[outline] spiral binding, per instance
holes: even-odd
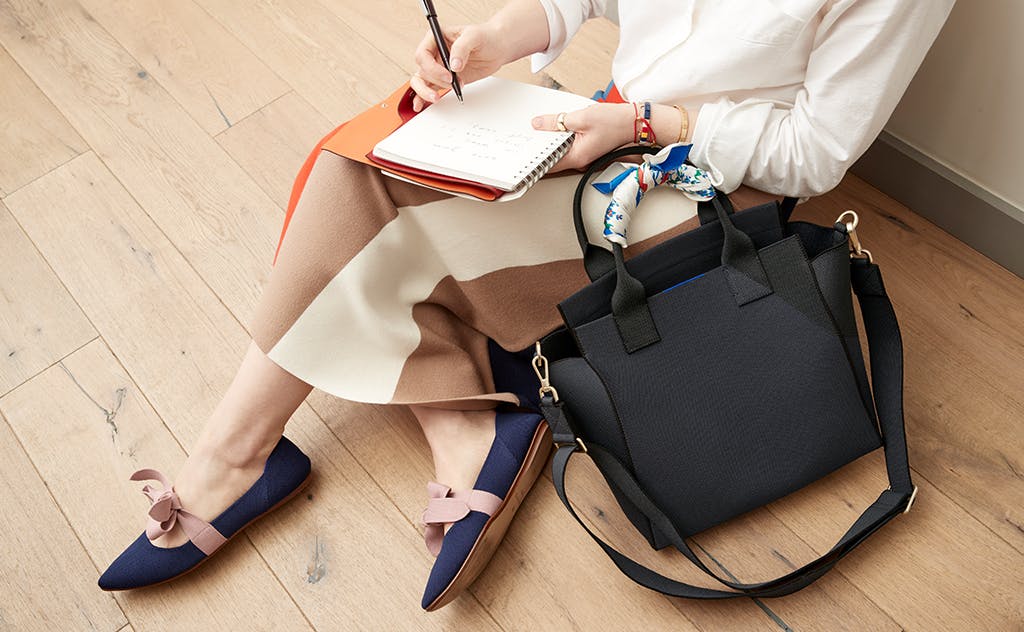
[[[574,139],[574,134],[570,134],[550,153],[533,167],[519,182],[514,189],[515,191],[533,186],[539,180],[567,153]],[[538,154],[537,158],[539,158],[545,154]]]

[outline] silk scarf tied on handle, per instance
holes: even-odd
[[[708,174],[703,170],[686,162],[692,144],[674,144],[665,147],[656,154],[645,154],[641,163],[631,166],[611,179],[596,181],[593,185],[596,190],[612,197],[605,212],[603,236],[608,241],[626,247],[630,219],[645,195],[656,186],[667,185],[682,192],[686,197],[697,202],[708,201],[714,197],[715,191]]]

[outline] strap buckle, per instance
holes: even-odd
[[[915,501],[918,492],[918,488],[915,484],[911,495],[903,512],[901,513],[905,514],[909,513]]]
[[[586,445],[580,437],[575,437],[574,442],[570,442],[566,443],[555,442],[554,445],[556,449],[561,448],[567,446],[571,446],[575,444],[584,454],[589,453]]]
[[[548,362],[546,358],[542,353],[541,345],[538,340],[535,344],[535,354],[531,363],[534,371],[541,385],[538,392],[542,399],[546,393],[550,393],[553,398],[553,401],[557,402],[559,397],[556,389],[550,384]]]
[[[872,263],[872,257],[870,251],[863,248],[857,234],[856,229],[859,222],[859,217],[855,211],[851,210],[846,210],[837,218],[836,223],[844,224],[849,238],[850,246],[850,258],[864,258],[868,263]]]

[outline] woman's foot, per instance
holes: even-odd
[[[147,530],[114,561],[100,579],[100,586],[107,590],[123,590],[165,581],[190,570],[206,559],[230,537],[295,493],[305,484],[309,474],[309,459],[293,444],[282,436],[285,424],[310,391],[311,386],[277,366],[253,342],[249,347],[236,375],[192,449],[189,457],[172,482],[154,470],[139,470],[132,480],[158,480],[143,489],[151,501]]]
[[[428,548],[437,558],[429,576],[421,604],[424,609],[431,611],[446,605],[472,583],[487,564],[500,543],[516,511],[541,472],[551,448],[550,434],[539,414],[514,410],[505,410],[478,418],[483,428],[460,428],[461,419],[450,422],[452,442],[444,445],[438,442],[440,433],[438,428],[427,429],[432,421],[444,426],[443,418],[429,420],[425,428],[436,460],[440,483],[428,484],[429,504],[424,514],[425,536]],[[443,471],[451,471],[449,480],[439,477]],[[479,462],[474,475],[469,469]],[[491,442],[482,449],[487,436]]]
[[[262,473],[252,485],[216,517],[208,521],[200,517],[179,497],[163,474],[154,470],[141,470],[132,475],[133,480],[156,480],[158,485],[147,484],[142,490],[152,500],[146,530],[114,560],[97,582],[102,590],[124,590],[156,585],[176,578],[196,568],[252,522],[280,506],[299,493],[309,480],[310,464],[308,457],[285,437],[281,437],[266,460]],[[166,537],[172,529],[181,528],[187,536],[186,541],[176,547],[156,547],[152,542]]]
[[[312,389],[309,385],[287,372],[267,357],[255,344],[251,343],[232,382],[210,417],[192,448],[188,459],[173,479],[173,486],[183,505],[202,520],[209,521],[219,515],[244,493],[261,476],[266,460],[282,435],[286,422]],[[188,538],[179,526],[152,543],[156,546],[167,548],[183,544]]]
[[[455,489],[468,489],[472,487],[495,439],[495,410],[461,411],[422,407],[413,407],[414,412],[423,430],[431,449],[435,468],[435,480],[441,481]]]
[[[280,437],[267,437],[260,446],[250,445],[243,449],[223,441],[199,441],[173,481],[173,487],[184,507],[199,518],[207,522],[211,521],[222,513],[245,493],[262,475],[267,458]],[[151,542],[154,546],[165,548],[177,547],[189,540],[180,525],[176,525],[170,532]]]

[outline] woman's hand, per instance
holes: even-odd
[[[632,144],[635,140],[636,111],[632,103],[597,103],[586,108],[565,114],[564,124],[567,129],[575,132],[575,138],[568,152],[551,170],[584,169],[604,154],[623,145]],[[677,142],[690,142],[691,131],[685,131],[696,118],[697,113],[686,110],[687,121],[683,120],[683,111],[665,104],[653,104],[650,121],[658,144],[663,146]],[[557,114],[549,114],[533,118],[534,129],[557,131]]]
[[[530,54],[545,50],[548,46],[549,31],[546,12],[542,4],[536,0],[510,0],[486,23],[448,29],[441,27],[449,49],[452,68],[459,76],[460,83],[464,85],[491,75],[504,65]],[[416,93],[413,105],[415,111],[420,111],[426,103],[436,101],[440,93],[451,86],[451,74],[444,68],[432,32],[428,31],[416,51],[415,58],[418,68],[409,82]]]
[[[491,75],[507,62],[508,58],[498,29],[489,23],[484,24],[441,28],[450,52],[449,57],[452,68],[458,75],[461,85],[465,85]],[[443,65],[433,34],[429,29],[415,52],[415,59],[418,69],[411,78],[410,84],[416,94],[413,103],[413,109],[418,112],[429,102],[434,103],[443,91],[451,87],[452,75]]]
[[[566,113],[563,123],[567,129],[575,132],[575,138],[568,152],[551,170],[552,172],[569,169],[584,169],[595,160],[609,151],[632,142],[634,138],[633,124],[635,120],[635,112],[631,103],[597,103],[586,108]],[[534,129],[557,131],[557,114],[549,114],[535,117],[532,122]]]

